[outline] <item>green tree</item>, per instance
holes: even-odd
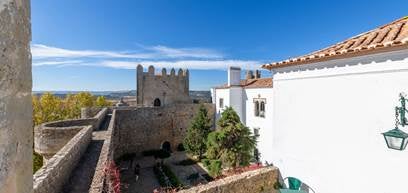
[[[33,107],[35,108],[34,111],[34,116],[36,125],[46,122],[54,121],[63,119],[64,117],[63,108],[63,104],[61,99],[48,92],[44,93],[38,101],[34,99]]]
[[[207,137],[211,130],[211,120],[208,116],[208,112],[204,105],[200,105],[198,112],[192,121],[190,126],[187,130],[187,133],[183,143],[184,146],[187,151],[188,152],[199,157],[200,160],[206,151],[206,145]]]
[[[80,109],[80,105],[78,101],[77,96],[73,94],[67,94],[64,100],[64,113],[65,119],[69,119],[76,118],[80,117],[81,112]]]
[[[211,133],[210,134],[207,141],[207,158],[214,160],[220,160],[223,167],[230,167],[235,168],[241,166],[245,166],[249,165],[250,161],[253,156],[253,152],[256,146],[256,138],[252,134],[249,129],[249,128],[242,124],[238,115],[231,107],[225,109],[217,123],[219,129]]]
[[[76,98],[77,98],[80,108],[86,107],[90,107],[94,106],[94,96],[89,92],[78,92],[80,93],[76,94]]]
[[[96,97],[95,106],[100,107],[112,106],[111,105],[111,103],[107,100],[106,99],[104,96],[98,96],[97,99]]]

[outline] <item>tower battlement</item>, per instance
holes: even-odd
[[[191,101],[189,95],[189,73],[188,69],[179,69],[177,73],[175,69],[171,68],[169,74],[166,68],[162,68],[161,73],[156,74],[154,66],[149,66],[146,73],[144,70],[142,65],[137,65],[137,104],[145,106],[162,106],[170,104],[179,103],[190,103]]]

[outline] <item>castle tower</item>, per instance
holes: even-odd
[[[138,64],[137,71],[137,104],[144,106],[161,106],[173,104],[178,103],[191,103],[191,100],[189,96],[189,75],[188,70],[179,69],[177,75],[175,70],[173,67],[170,71],[170,74],[167,74],[167,71],[164,67],[161,71],[161,74],[157,75],[155,74],[155,70],[153,66],[149,66],[147,72],[144,72],[142,66]]]

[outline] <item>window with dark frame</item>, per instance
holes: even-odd
[[[265,103],[266,102],[262,101],[260,103],[260,109],[259,116],[261,117],[265,117]]]
[[[224,106],[224,102],[223,98],[220,98],[219,101],[219,108],[221,108],[221,110]]]
[[[255,109],[254,107],[255,111],[255,115],[256,117],[259,116],[260,112],[259,103],[259,101],[255,101],[254,106],[255,104]]]
[[[260,117],[264,118],[265,116],[265,109],[266,99],[264,98],[254,98],[254,114],[256,117]]]

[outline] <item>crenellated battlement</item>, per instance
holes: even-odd
[[[161,74],[156,73],[154,66],[150,65],[148,68],[147,72],[144,72],[143,66],[139,64],[137,68],[137,73],[139,74],[152,76],[165,77],[184,77],[188,78],[189,74],[189,70],[187,69],[179,69],[176,75],[176,70],[173,68],[170,69],[169,73],[166,72],[168,72],[166,68],[162,68],[161,73]]]
[[[179,69],[176,74],[175,68],[171,68],[169,73],[167,68],[161,68],[161,74],[156,72],[155,68],[152,65],[147,68],[147,72],[145,72],[142,65],[137,65],[137,103],[147,106],[155,106],[155,100],[156,102],[156,106],[162,106],[170,104],[179,103],[190,103],[189,92],[189,73],[188,69]]]

